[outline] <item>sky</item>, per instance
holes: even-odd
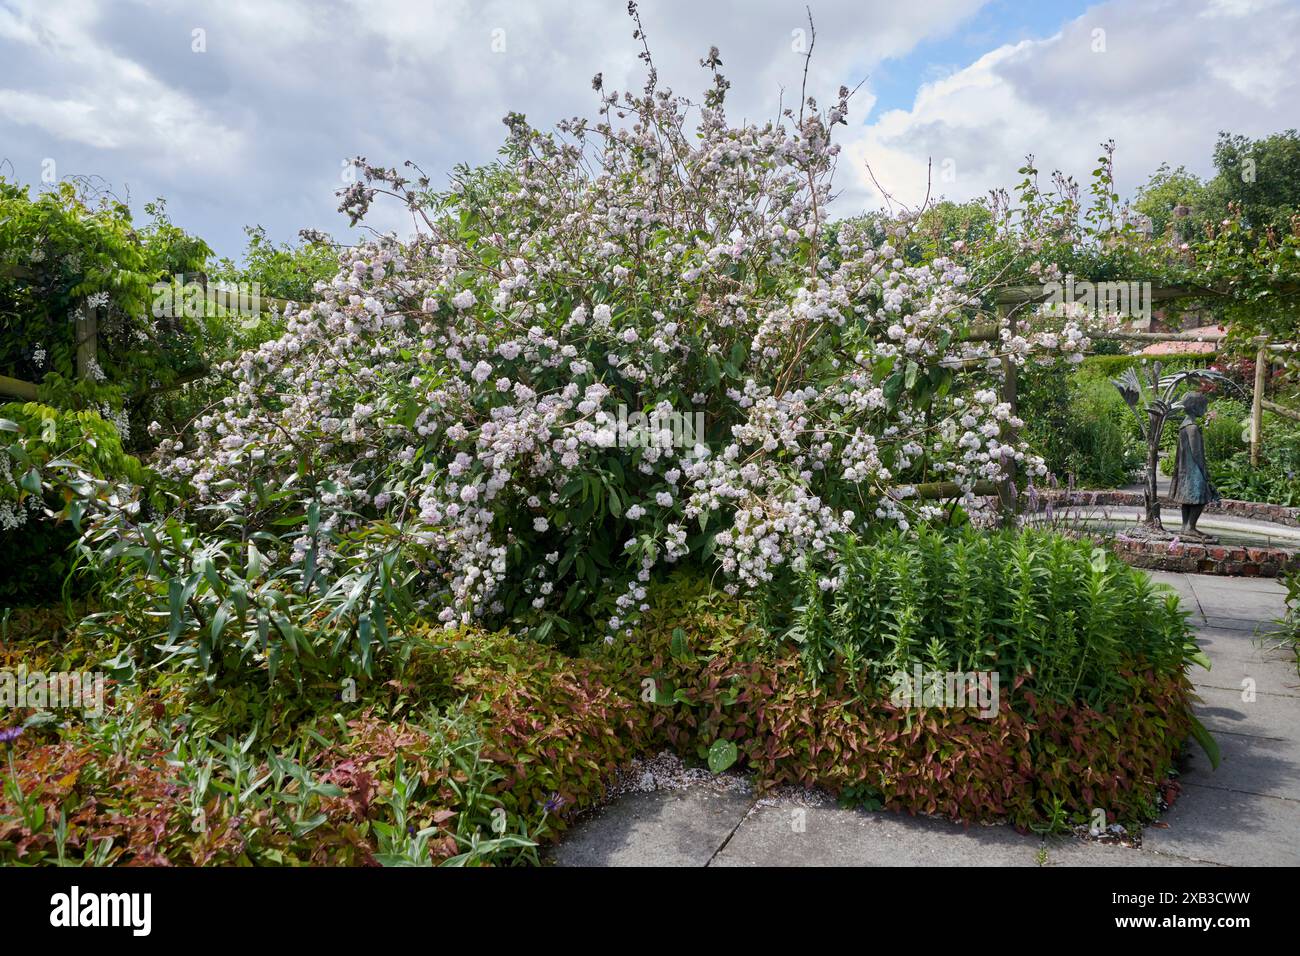
[[[0,0],[0,175],[42,188],[59,177],[93,176],[142,215],[143,203],[161,195],[174,222],[207,240],[220,255],[240,256],[246,225],[261,224],[275,241],[292,241],[302,227],[354,239],[336,204],[348,156],[391,167],[413,159],[439,184],[457,162],[489,163],[505,137],[501,117],[517,110],[538,126],[597,111],[590,78],[601,71],[607,88],[640,90],[644,75],[623,0]],[[1212,146],[1220,130],[1257,137],[1300,125],[1300,0],[808,0],[817,33],[808,88],[828,105],[840,85],[862,86],[853,99],[837,178],[836,214],[849,215],[882,205],[871,175],[897,200],[914,204],[930,193],[961,201],[1013,183],[1027,153],[1044,172],[1057,168],[1086,179],[1104,140],[1115,139],[1117,182],[1127,196],[1162,162],[1210,175]],[[715,44],[732,85],[727,113],[735,120],[764,121],[798,99],[808,27],[804,3],[763,0],[641,0],[641,13],[662,83],[698,101],[707,84],[698,60]],[[405,231],[399,210],[377,206],[376,227]]]

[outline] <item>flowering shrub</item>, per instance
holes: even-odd
[[[219,407],[198,419],[191,439],[163,441],[163,472],[191,487],[206,520],[278,535],[272,559],[304,568],[294,587],[325,589],[365,568],[410,569],[416,598],[449,627],[476,621],[522,625],[536,637],[577,636],[583,612],[604,619],[611,639],[646,611],[646,588],[656,567],[688,560],[719,568],[729,589],[763,587],[790,569],[823,563],[839,533],[936,517],[941,509],[910,495],[915,482],[945,478],[963,492],[1016,466],[1032,474],[1043,467],[1009,432],[1020,424],[995,390],[1000,354],[1023,358],[1032,340],[1003,328],[999,342],[965,337],[979,313],[962,269],[946,258],[909,266],[898,255],[910,221],[891,222],[884,241],[850,223],[826,229],[836,148],[830,132],[847,115],[847,89],[823,112],[811,98],[765,126],[732,127],[724,114],[726,83],[709,57],[714,82],[689,132],[690,103],[649,82],[641,94],[607,92],[596,77],[601,109],[597,122],[571,121],[543,134],[511,114],[501,162],[484,170],[461,169],[447,194],[358,159],[364,176],[344,192],[342,208],[357,219],[384,193],[409,205],[423,230],[407,244],[388,239],[344,252],[340,271],[311,306],[288,317],[286,334],[242,355],[225,369],[237,386]],[[704,430],[675,445],[661,426],[631,442],[618,425],[620,409],[664,418],[703,412]],[[1039,343],[1072,353],[1085,342],[1077,327],[1033,333]],[[362,601],[352,609],[375,623],[384,609]]]

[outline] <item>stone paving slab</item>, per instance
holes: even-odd
[[[1223,622],[1220,626],[1236,630],[1271,630],[1274,626],[1274,621],[1285,612],[1285,587],[1275,580],[1256,578],[1231,578],[1218,576],[1154,571],[1148,572],[1153,580],[1168,585],[1178,592],[1186,609],[1192,613],[1192,624],[1209,624],[1215,627],[1215,621]]]
[[[944,821],[889,812],[873,812],[826,807],[806,807],[781,802],[757,808],[749,814],[711,864],[715,866],[1034,866],[1041,839],[1020,833],[1008,826],[972,826],[967,828]]]
[[[1293,697],[1257,693],[1253,701],[1243,701],[1241,691],[1198,685],[1195,691],[1202,701],[1195,705],[1195,711],[1209,730],[1276,739],[1295,739],[1300,726],[1300,701]]]
[[[1271,621],[1254,618],[1247,618],[1227,616],[1207,615],[1204,619],[1204,623],[1209,627],[1242,631],[1255,636],[1261,636],[1270,632],[1274,626]]]
[[[1261,592],[1232,592],[1220,590],[1203,590],[1198,588],[1195,592],[1201,613],[1207,620],[1218,617],[1249,621],[1266,625],[1285,615],[1284,595]]]
[[[628,794],[587,819],[551,851],[550,862],[563,866],[706,866],[753,804],[753,796],[743,792],[718,792],[706,785],[679,790]]]
[[[1230,865],[1251,866],[1296,866],[1300,861],[1300,802],[1222,789],[1187,784],[1181,796],[1162,818],[1165,827],[1148,827],[1143,833],[1143,853],[1147,850]]]
[[[1180,867],[1195,866],[1204,867],[1218,865],[1210,862],[1195,860],[1154,851],[1147,847],[1141,849],[1115,844],[1107,844],[1068,838],[1048,838],[1043,845],[1042,865],[1046,867]]]
[[[1199,668],[1193,670],[1191,676],[1195,686],[1234,691],[1239,694],[1249,687],[1244,682],[1251,680],[1256,693],[1278,696],[1300,697],[1300,677],[1293,662],[1279,655],[1252,649],[1248,641],[1243,649],[1235,646],[1236,642],[1203,638],[1198,642],[1211,661],[1211,668],[1207,670]]]
[[[1207,672],[1202,666],[1192,670],[1192,682],[1200,682],[1227,663],[1234,666],[1252,663],[1288,672],[1291,681],[1300,689],[1300,674],[1296,673],[1295,657],[1290,648],[1284,648],[1278,636],[1267,632],[1259,635],[1220,627],[1211,627],[1207,624],[1196,629],[1196,641],[1210,659],[1210,668]]]
[[[1221,760],[1218,769],[1212,769],[1208,758],[1197,744],[1189,748],[1187,765],[1180,779],[1183,784],[1263,795],[1296,801],[1300,808],[1300,742],[1224,732],[1211,729],[1220,750]]]

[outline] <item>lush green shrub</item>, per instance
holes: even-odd
[[[1167,776],[1189,732],[1197,729],[1190,712],[1191,685],[1180,667],[1139,666],[1140,654],[1130,656],[1115,676],[1124,689],[1096,708],[1079,699],[1058,701],[1035,690],[1037,659],[1004,686],[1005,703],[990,720],[969,708],[912,708],[896,706],[879,686],[871,661],[837,654],[834,666],[815,678],[799,650],[771,646],[747,624],[747,613],[727,598],[683,583],[651,616],[642,634],[615,647],[629,696],[650,681],[656,701],[652,736],[702,760],[734,745],[735,760],[755,774],[760,787],[788,784],[824,787],[849,802],[976,821],[1008,820],[1044,830],[1087,821],[1098,807],[1111,819],[1131,823],[1153,819],[1161,796],[1168,800],[1176,793]],[[1169,605],[1156,594],[1151,613],[1163,617]],[[1171,640],[1170,659],[1184,656],[1181,638]]]
[[[1197,652],[1175,594],[1161,593],[1144,572],[1128,567],[1103,549],[1053,533],[1034,530],[987,532],[968,527],[958,531],[921,530],[914,535],[888,534],[868,544],[844,538],[834,575],[806,574],[803,615],[794,632],[814,673],[825,674],[844,666],[879,683],[918,664],[939,672],[998,671],[1003,688],[1024,677],[1028,690],[1043,698],[1101,708],[1130,697],[1133,689],[1125,673],[1152,667],[1161,676],[1179,675]]]
[[[62,726],[28,715],[28,729],[13,751],[14,764],[0,798],[0,861],[36,863],[65,859],[117,864],[375,864],[535,862],[538,841],[563,829],[566,816],[599,800],[615,771],[644,749],[651,707],[617,691],[607,663],[566,657],[537,643],[471,631],[450,632],[434,627],[411,636],[408,664],[359,682],[308,685],[300,695],[269,697],[264,690],[234,688],[196,700],[183,670],[150,674],[117,661],[119,683],[102,718],[74,717]],[[71,669],[103,658],[103,645],[63,647],[23,655],[30,668]]]
[[[151,727],[150,717],[162,705],[139,699],[97,727],[51,742],[19,743],[11,757],[0,813],[0,862],[47,863],[230,865],[342,864],[429,865],[535,860],[536,840],[513,818],[493,816],[502,802],[492,794],[504,774],[484,756],[477,726],[454,707],[402,720],[380,719],[364,711],[327,739],[318,731],[280,749],[254,747],[256,734],[220,739],[186,733],[179,722]]]
[[[257,284],[260,294],[306,304],[316,297],[316,283],[329,281],[336,274],[338,265],[338,249],[322,236],[312,236],[295,245],[273,242],[261,226],[245,227],[248,243],[241,261],[237,263],[225,257],[209,273],[209,280],[233,284],[244,282]]]
[[[1290,647],[1291,651],[1295,658],[1297,670],[1300,671],[1300,572],[1292,572],[1285,580],[1287,591],[1286,601],[1287,611],[1281,622],[1281,636],[1283,643]]]
[[[1145,458],[1132,414],[1114,386],[1105,378],[1080,372],[1070,377],[1063,388],[1062,375],[1056,370],[1032,369],[1024,374],[1019,411],[1026,424],[1026,434],[1031,445],[1042,454],[1049,470],[1063,483],[1072,478],[1078,487],[1113,487],[1127,483]]]
[[[123,405],[142,388],[170,382],[201,358],[211,331],[204,322],[182,315],[154,316],[152,284],[175,273],[200,270],[211,250],[169,222],[162,201],[146,205],[151,220],[143,225],[134,223],[128,206],[107,197],[93,195],[70,181],[32,196],[27,187],[0,180],[0,357],[0,374],[40,383],[45,397],[57,405],[100,409],[124,425]],[[99,328],[97,366],[87,378],[76,377],[77,325],[70,320],[92,305],[97,309]]]
[[[1243,449],[1223,457],[1211,457],[1207,447],[1207,458],[1213,483],[1223,497],[1300,507],[1300,425],[1266,414],[1263,430],[1259,464],[1250,464],[1248,451]]]
[[[1096,807],[1125,824],[1150,819],[1191,721],[1180,624],[1164,599],[1102,572],[1067,555],[1068,571],[1089,581],[1073,593],[1066,581],[1034,580],[1054,597],[1034,606],[1050,616],[1053,601],[1084,593],[1121,609],[1103,618],[1138,623],[1143,599],[1153,636],[1137,636],[1126,654],[1095,638],[1090,646],[1117,670],[1113,680],[1101,680],[1074,646],[1069,623],[1057,614],[1051,636],[1023,621],[997,595],[1013,595],[1017,569],[1037,567],[1010,539],[980,555],[969,541],[966,556],[988,570],[1007,558],[1000,588],[970,587],[965,601],[990,600],[990,642],[971,637],[963,654],[937,659],[947,666],[1006,666],[1002,705],[990,719],[970,707],[910,707],[892,702],[868,649],[846,642],[821,669],[809,668],[808,646],[776,639],[757,626],[752,604],[713,589],[706,579],[682,573],[655,589],[653,608],[636,635],[578,658],[503,634],[416,627],[402,660],[356,682],[307,684],[300,695],[276,696],[254,687],[195,697],[184,669],[138,669],[119,659],[105,714],[53,722],[22,712],[28,728],[5,757],[13,760],[0,801],[0,862],[323,864],[507,863],[536,861],[536,846],[564,829],[572,815],[600,800],[616,771],[635,757],[668,747],[719,769],[735,763],[754,773],[761,788],[788,783],[825,787],[846,801],[974,821],[1006,820],[1047,830],[1090,819]],[[88,666],[110,647],[31,643],[27,665],[48,670]],[[1100,624],[1073,631],[1085,643]],[[891,620],[907,617],[901,605],[892,605]]]
[[[124,453],[116,429],[93,411],[63,411],[37,403],[0,405],[0,546],[10,555],[22,555],[22,560],[11,561],[0,579],[0,608],[57,600],[73,563],[72,549],[86,505],[83,495],[89,492],[89,479],[111,479],[147,484],[146,472],[136,459]]]

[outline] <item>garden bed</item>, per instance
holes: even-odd
[[[10,769],[0,802],[0,862],[177,865],[528,863],[581,812],[605,800],[623,770],[667,749],[715,773],[733,769],[750,773],[759,791],[786,786],[822,788],[847,804],[1058,832],[1095,820],[1097,810],[1128,828],[1151,820],[1174,796],[1169,774],[1190,733],[1204,739],[1191,713],[1192,688],[1186,672],[1197,654],[1175,598],[1100,550],[1042,532],[891,535],[871,545],[845,541],[837,588],[823,589],[812,575],[801,605],[780,622],[771,608],[715,590],[707,578],[686,570],[650,590],[648,612],[634,635],[586,646],[577,656],[505,633],[418,623],[402,636],[402,649],[369,676],[270,684],[256,667],[197,687],[180,670],[135,671],[131,655],[118,655],[103,716],[33,719],[9,746]],[[914,669],[991,678],[995,708],[894,695],[890,677]],[[14,642],[31,668],[63,671],[106,656],[90,632],[74,632],[57,646],[23,633]]]

